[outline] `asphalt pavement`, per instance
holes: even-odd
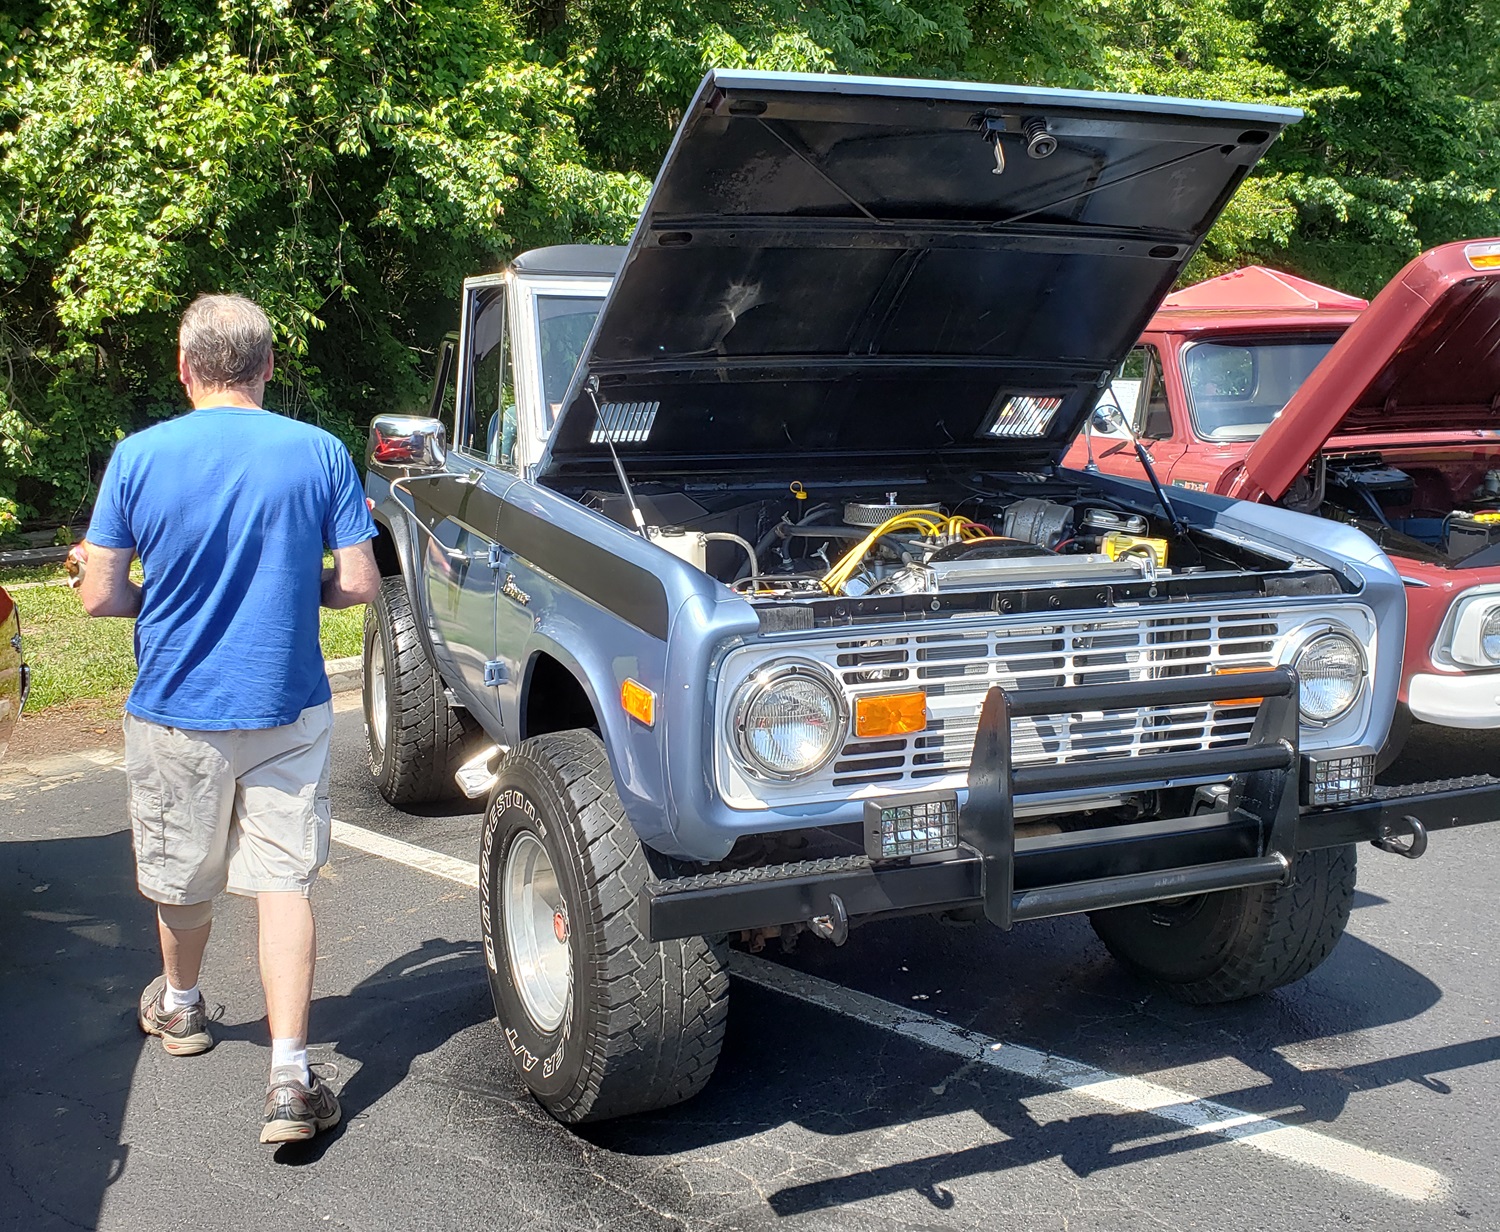
[[[394,811],[369,786],[354,695],[336,719],[333,803],[347,838],[384,854],[337,842],[315,901],[321,926],[312,1055],[336,1063],[346,1121],[312,1143],[269,1149],[255,1141],[268,1051],[254,960],[253,905],[222,899],[203,981],[211,1003],[224,1003],[215,1050],[198,1058],[172,1058],[136,1033],[134,1000],[159,969],[150,907],[134,893],[119,760],[104,754],[0,771],[0,1073],[0,1228],[217,1229],[252,1227],[386,1229],[1101,1229],[1500,1229],[1500,979],[1492,946],[1500,928],[1500,824],[1437,836],[1418,863],[1362,849],[1354,920],[1334,956],[1302,984],[1238,1006],[1190,1009],[1153,994],[1112,963],[1081,917],[1023,925],[1008,933],[917,918],[861,927],[841,950],[806,938],[793,954],[736,955],[729,1034],[716,1075],[700,1098],[673,1110],[573,1132],[550,1121],[516,1081],[491,1013],[470,876],[481,821],[476,810]],[[1500,738],[1418,729],[1393,779],[1459,775],[1500,765]]]

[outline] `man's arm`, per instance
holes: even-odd
[[[78,586],[81,602],[88,615],[96,617],[135,617],[141,610],[142,594],[140,585],[130,579],[129,570],[134,554],[132,550],[85,543],[87,566]]]
[[[333,550],[334,564],[323,570],[321,605],[334,610],[373,602],[379,589],[380,578],[370,541],[366,540],[352,546]]]

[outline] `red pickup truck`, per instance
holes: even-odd
[[[1406,583],[1409,611],[1400,702],[1388,756],[1398,748],[1410,718],[1462,728],[1500,728],[1500,239],[1445,244],[1414,259],[1371,303],[1262,266],[1245,268],[1180,290],[1166,299],[1103,398],[1117,401],[1164,483],[1282,505],[1358,526],[1383,546]],[[1064,465],[1099,470],[1132,478],[1144,477],[1127,432],[1078,437]]]

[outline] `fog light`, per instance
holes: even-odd
[[[892,859],[938,853],[956,852],[958,848],[958,808],[956,795],[950,793],[929,793],[865,802],[865,852],[873,859]]]
[[[1308,805],[1324,805],[1352,803],[1370,798],[1374,792],[1375,754],[1360,754],[1326,759],[1311,757],[1304,758],[1304,799]]]

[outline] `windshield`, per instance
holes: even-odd
[[[1331,337],[1290,340],[1238,340],[1232,343],[1198,342],[1184,352],[1182,363],[1195,431],[1204,439],[1218,441],[1254,440],[1262,434],[1337,340]]]
[[[537,296],[537,311],[543,391],[548,430],[552,427],[558,410],[603,302],[601,297],[550,295]]]

